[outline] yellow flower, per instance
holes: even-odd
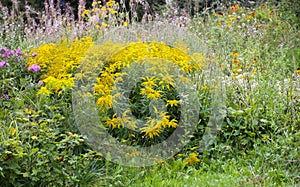
[[[190,153],[189,157],[184,161],[189,165],[192,165],[196,163],[200,162],[200,158],[199,160],[198,155],[197,153]]]
[[[168,127],[171,128],[176,128],[178,125],[178,121],[174,119],[172,119],[172,120],[168,122]]]
[[[248,15],[247,18],[249,20],[253,18],[253,16],[252,15]]]
[[[232,26],[232,22],[230,20],[226,20],[226,23],[229,27]]]
[[[232,58],[232,63],[235,64],[239,64],[239,59],[235,58],[233,60]]]
[[[161,93],[160,95],[161,91],[158,91],[154,90],[154,91],[148,94],[147,93],[147,98],[152,99],[157,99],[161,97]]]
[[[264,140],[268,140],[270,137],[266,135],[264,135],[263,138]]]
[[[96,6],[98,3],[94,1],[92,4],[92,7]]]
[[[170,107],[177,106],[181,103],[177,100],[167,100],[167,102],[166,106],[170,106],[168,105],[172,106]]]
[[[140,128],[140,132],[143,133],[145,133],[145,135],[150,137],[151,138],[155,137],[153,136],[158,136],[160,134],[161,130],[161,126],[156,124],[155,121],[156,120],[151,120],[149,125],[144,127]]]
[[[236,52],[231,52],[230,54],[231,56],[235,56],[236,57],[240,55]]]
[[[229,15],[229,20],[232,21],[236,20],[236,18],[231,15]]]
[[[44,86],[42,87],[41,87],[37,94],[40,95],[44,95],[48,96],[52,93]]]
[[[106,5],[106,6],[110,7],[113,6],[114,2],[115,4],[115,1],[111,1],[111,0],[107,2]]]
[[[127,26],[128,24],[129,23],[125,22],[124,21],[123,26]]]
[[[243,8],[239,5],[234,5],[232,6],[231,7],[230,12],[235,12],[237,10]]]
[[[183,68],[184,71],[188,73],[191,73],[193,69],[194,68],[190,65],[185,65]]]
[[[131,43],[126,46],[121,50],[110,58],[108,61],[111,63],[117,63],[124,64],[124,66],[123,67],[128,65],[131,62],[137,62],[144,59],[151,58],[160,58],[174,63],[178,65],[182,68],[187,66],[189,68],[185,68],[189,71],[197,69],[199,65],[193,61],[192,57],[190,56],[180,49],[174,48],[162,43],[154,42],[148,43],[150,44],[144,43],[139,42],[137,43]],[[176,44],[182,46],[184,45],[179,43],[181,42],[176,42],[179,44]]]
[[[99,98],[98,99],[96,103],[98,105],[107,106],[112,107],[112,96],[110,95],[105,95]]]
[[[32,141],[33,140],[37,140],[39,138],[36,136],[31,136]]]
[[[102,24],[103,27],[108,27],[108,24],[104,22]]]
[[[151,78],[147,77],[145,79],[147,80],[145,81],[141,84],[147,87],[157,86],[157,84],[153,81],[157,80],[158,80],[158,79],[154,77],[149,77]]]
[[[43,81],[45,82],[47,87],[50,91],[54,91],[55,93],[59,93],[63,90],[73,87],[74,81],[71,72],[75,72],[74,71],[80,63],[82,58],[86,51],[93,43],[91,37],[84,37],[80,39],[81,40],[76,39],[71,43],[66,40],[68,39],[62,39],[61,43],[55,44],[44,44],[37,48],[34,49],[30,52],[35,52],[39,55],[35,58],[29,58],[28,62],[28,66],[34,64],[38,65],[46,71],[42,76]]]
[[[253,58],[253,63],[256,63],[257,62],[257,58]]]
[[[147,88],[141,88],[140,94],[141,93],[142,95],[146,95],[150,94],[155,91],[155,90],[150,87],[145,87]]]
[[[112,119],[107,120],[105,123],[107,125],[111,128],[113,129],[116,128],[120,128],[121,124],[119,119],[115,117],[115,114]]]
[[[157,125],[157,126],[161,127],[165,127],[163,128],[168,127],[169,127],[169,117],[171,116],[166,115],[166,112],[162,112],[160,115],[160,120],[158,120]],[[158,113],[157,110],[156,113]]]

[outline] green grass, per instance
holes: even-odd
[[[215,159],[215,164],[208,165],[200,164],[198,168],[192,167],[183,168],[180,161],[172,161],[158,165],[146,168],[130,168],[118,166],[112,172],[108,171],[106,175],[96,186],[154,186],[152,187],[161,186],[179,187],[190,186],[247,186],[297,186],[298,183],[290,178],[287,173],[277,166],[272,167],[263,163],[258,158],[250,157],[247,162],[241,158],[227,160],[221,162]]]

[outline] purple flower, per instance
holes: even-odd
[[[33,54],[32,52],[32,57],[38,56],[37,55],[37,53],[35,51]]]
[[[0,57],[4,57],[5,51],[6,53],[6,48],[5,47],[1,47],[0,50]]]
[[[1,47],[0,49],[0,53],[5,53],[6,52],[6,48],[5,47]]]
[[[9,100],[9,95],[7,94],[2,94],[2,97],[1,95],[0,99],[5,98],[3,99]]]
[[[23,53],[19,47],[16,51],[15,49],[15,56],[18,57],[16,56],[21,56]]]
[[[43,84],[43,81],[39,80],[41,81],[37,81],[39,82],[36,84],[41,85]]]
[[[4,57],[9,58],[11,58],[9,57],[14,55],[14,50],[6,50],[4,54]]]
[[[9,100],[9,95],[7,94],[5,94],[4,97],[6,100]]]
[[[0,67],[4,67],[8,65],[9,65],[7,61],[1,61],[0,63]]]
[[[29,67],[28,68],[29,71],[38,72],[42,69],[41,68],[39,65],[34,64]]]

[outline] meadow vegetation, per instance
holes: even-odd
[[[76,11],[66,4],[64,11],[52,1],[45,1],[43,9],[36,9],[28,3],[19,7],[18,1],[14,0],[8,4],[0,6],[0,186],[212,186],[300,186],[300,37],[299,2],[287,1],[266,1],[254,4],[249,1],[221,3],[215,2],[212,7],[205,7],[203,3],[198,11],[191,11],[191,6],[181,6],[180,1],[147,9],[152,1],[132,1],[128,4],[118,1],[107,1],[105,5],[100,1],[87,2],[83,0],[78,1]],[[167,72],[174,66],[162,65],[159,58],[176,65],[185,76],[180,80],[195,85],[196,92],[188,94],[195,94],[199,103],[199,121],[195,123],[196,129],[189,136],[189,142],[169,159],[160,161],[154,166],[128,167],[106,160],[102,153],[95,151],[77,123],[72,102],[76,81],[89,82],[88,74],[100,66],[99,75],[94,82],[90,96],[95,102],[101,124],[118,141],[130,146],[151,146],[163,141],[179,128],[183,128],[179,122],[184,114],[184,100],[176,88],[175,77]],[[153,21],[172,25],[194,34],[203,46],[203,51],[195,53],[190,45],[179,40],[173,43],[157,41],[119,42],[108,41],[100,43],[106,35],[115,29],[151,24]],[[216,85],[207,80],[212,67],[218,67],[222,72],[222,86],[226,89],[225,117],[213,143],[203,149],[199,143],[203,137],[211,116],[214,90]],[[128,103],[124,105],[114,105],[114,101],[122,92],[117,92],[116,83],[123,80],[129,80],[122,71],[136,62],[140,65],[145,65],[143,59],[152,59],[149,74],[145,73],[142,79],[132,80]],[[132,113],[136,119],[147,121],[145,124],[131,123],[132,119],[128,112]],[[116,114],[113,106],[128,107],[121,111],[121,117]],[[161,102],[161,108],[152,107],[152,102]],[[89,64],[80,71],[83,61]],[[140,75],[133,68],[131,73]],[[121,36],[117,41],[123,41]],[[152,118],[154,113],[157,119]]]

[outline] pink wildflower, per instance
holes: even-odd
[[[29,67],[28,68],[29,71],[38,72],[42,69],[41,68],[39,65],[34,64]]]
[[[0,63],[0,67],[4,67],[8,65],[8,62],[4,61],[1,61]]]
[[[15,49],[15,56],[18,57],[16,56],[21,56],[23,53],[19,47],[16,51]]]
[[[38,56],[37,55],[37,53],[35,51],[33,54],[32,52],[32,57]]]
[[[9,58],[14,55],[14,51],[12,50],[6,50],[4,54],[5,59],[6,58]]]
[[[39,82],[36,84],[41,85],[43,84],[43,81],[39,80],[41,81],[37,81]]]

